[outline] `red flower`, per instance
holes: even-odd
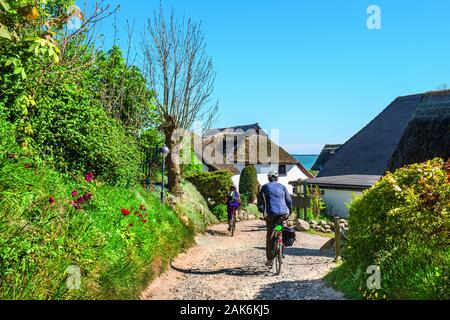
[[[130,215],[130,211],[126,209],[122,208],[121,211],[124,216],[126,216]]]
[[[27,163],[28,164],[24,164],[24,168],[27,169],[29,169],[33,166],[31,164]]]
[[[130,227],[134,227],[134,223],[130,223],[129,226]]]
[[[146,210],[145,206],[142,204],[141,203],[139,210],[144,211]]]
[[[73,196],[71,197],[75,197],[79,194],[78,193],[76,190],[73,190],[71,194]]]
[[[147,223],[149,221],[145,220],[142,220],[143,223]]]
[[[87,182],[91,182],[93,180],[94,176],[95,175],[91,172],[90,172],[86,174],[85,179]]]
[[[92,198],[92,194],[88,193],[89,194],[86,194],[83,196],[84,200],[88,201],[89,200]]]
[[[50,204],[54,204],[55,202],[55,198],[52,196],[50,196],[48,201],[49,201]]]

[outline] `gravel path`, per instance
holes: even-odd
[[[197,245],[176,258],[168,271],[151,283],[141,296],[142,299],[164,300],[172,299],[203,300],[267,300],[343,299],[343,295],[326,285],[321,278],[334,266],[332,254],[319,252],[319,248],[330,238],[304,233],[297,233],[297,241],[293,247],[286,249],[286,258],[282,267],[282,272],[280,276],[275,275],[274,271],[264,266],[265,258],[265,225],[263,221],[258,220],[237,223],[238,230],[233,238],[228,235],[226,224],[211,227],[206,234],[197,237]]]

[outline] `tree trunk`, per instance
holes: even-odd
[[[165,133],[165,142],[170,151],[169,155],[166,158],[166,162],[168,181],[168,186],[169,192],[176,196],[181,195],[181,189],[180,185],[181,179],[181,172],[179,162],[179,154],[172,153],[176,148],[176,142],[173,138],[173,133],[175,130],[174,126],[169,128],[166,128]]]

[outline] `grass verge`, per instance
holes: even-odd
[[[158,195],[149,193],[139,186],[126,188],[113,186],[96,181],[87,182],[83,177],[69,177],[56,172],[44,164],[35,163],[30,159],[19,157],[12,159],[1,159],[0,164],[0,299],[136,299],[149,282],[162,271],[177,254],[194,244],[195,231],[200,231],[215,221],[207,211],[200,212],[198,207],[193,206],[188,210],[182,205],[180,213],[161,205]],[[78,269],[81,283],[79,290],[69,290],[68,282],[78,283]],[[188,221],[181,220],[181,211],[187,211]],[[188,193],[196,194],[189,186]]]

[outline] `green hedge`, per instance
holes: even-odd
[[[187,178],[187,180],[194,184],[198,190],[207,201],[210,208],[220,204],[224,204],[230,187],[232,184],[232,175],[227,171],[217,171],[215,172],[205,172],[196,174]]]
[[[239,192],[244,196],[247,203],[252,203],[256,200],[259,186],[259,183],[257,179],[257,171],[255,165],[251,165],[245,167],[241,173],[239,183]]]
[[[344,263],[328,277],[331,283],[345,287],[347,291],[359,292],[359,296],[371,299],[383,298],[398,299],[450,299],[450,165],[438,159],[424,163],[407,166],[393,173],[389,173],[378,183],[360,197],[353,201],[349,209],[349,240],[344,252]],[[379,266],[381,271],[381,290],[366,290],[366,269],[372,265]]]

